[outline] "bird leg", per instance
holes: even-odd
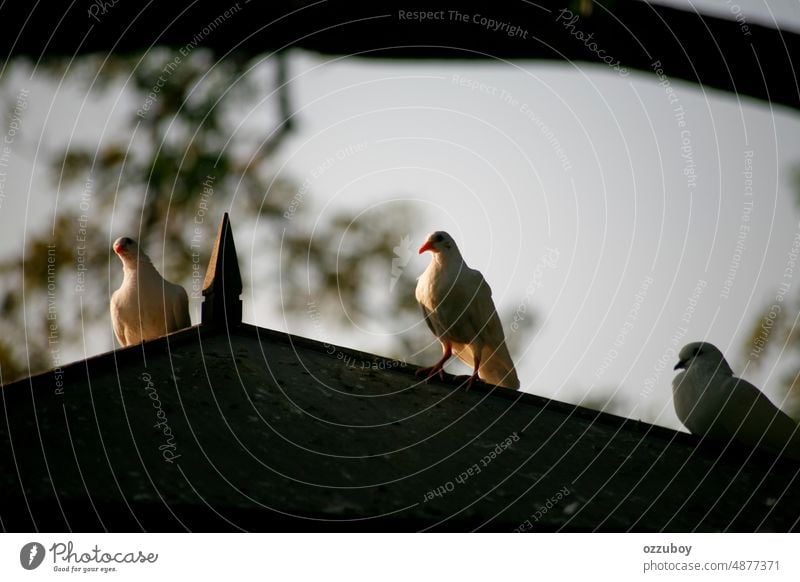
[[[440,379],[444,381],[444,376],[443,365],[449,360],[452,355],[452,347],[448,344],[443,344],[443,357],[431,367],[420,368],[414,375],[424,375],[426,382],[434,376],[438,374]]]
[[[474,357],[474,372],[469,378],[467,382],[466,390],[470,390],[469,389],[475,381],[480,381],[479,375],[479,371],[481,359],[479,350]]]

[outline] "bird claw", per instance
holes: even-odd
[[[461,375],[456,377],[456,380],[459,384],[459,386],[466,382],[466,390],[469,390],[475,382],[483,383],[483,382],[479,377],[477,373],[472,375]]]
[[[424,375],[426,383],[432,378],[438,374],[440,380],[444,381],[444,372],[443,367],[439,366],[433,366],[431,367],[419,368],[415,373],[416,376]]]

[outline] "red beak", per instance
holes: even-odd
[[[426,241],[420,248],[417,254],[421,254],[428,250],[433,251],[433,245],[430,241]]]
[[[118,245],[114,245],[114,250],[116,254],[120,254],[120,253],[122,249],[122,245],[116,244]]]

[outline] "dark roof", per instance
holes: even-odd
[[[505,389],[479,386],[467,391],[448,382],[417,383],[412,367],[364,353],[247,325],[229,329],[195,327],[141,345],[91,358],[62,368],[63,394],[56,393],[56,373],[50,372],[6,386],[2,391],[3,420],[0,441],[3,465],[0,516],[4,530],[97,531],[268,530],[410,530],[719,531],[795,530],[800,512],[797,483],[798,465],[738,450],[724,453],[690,435]],[[160,409],[173,438],[156,426]]]

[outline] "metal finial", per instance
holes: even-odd
[[[202,325],[240,324],[242,319],[242,282],[235,245],[228,213],[225,213],[221,221],[205,277],[203,291],[204,301],[202,305]]]

